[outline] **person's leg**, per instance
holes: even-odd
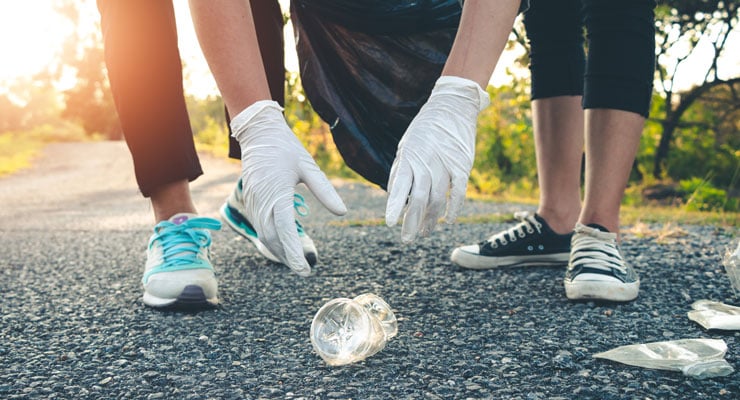
[[[599,224],[611,232],[619,233],[619,215],[621,203],[632,165],[638,149],[645,118],[633,112],[611,109],[587,109],[586,114],[586,138],[585,187],[584,206],[579,218],[580,224]]]
[[[188,180],[181,180],[169,184],[165,184],[153,189],[150,195],[151,202],[156,222],[168,220],[173,216],[179,213],[185,213],[198,214],[192,199]]]
[[[133,158],[137,181],[143,196],[148,197],[163,186],[182,181],[192,181],[203,173],[194,147],[193,136],[184,99],[181,64],[177,43],[177,34],[172,5],[169,1],[153,2],[145,0],[98,0],[98,7],[100,11],[105,50],[105,58],[111,89],[125,138]],[[166,157],[162,150],[167,149]]]
[[[530,45],[530,66],[532,81],[532,110],[540,199],[537,214],[530,216],[519,215],[521,222],[511,228],[495,234],[480,244],[459,247],[452,252],[452,261],[465,268],[482,269],[513,265],[541,265],[546,264],[565,265],[569,257],[571,233],[580,211],[580,177],[583,148],[583,112],[581,104],[584,63],[583,32],[580,15],[580,0],[556,1],[531,1],[530,9],[524,14],[524,21]]]
[[[597,223],[614,232],[619,232],[619,208],[639,143],[645,120],[648,115],[651,96],[655,59],[653,0],[628,0],[617,2],[604,2],[584,0],[585,23],[588,31],[589,49],[585,83],[584,106],[586,110],[586,177],[584,205],[579,221],[584,224]]]
[[[138,184],[143,195],[151,200],[156,225],[149,244],[143,281],[145,304],[154,307],[176,306],[195,307],[217,304],[217,282],[209,258],[210,235],[208,230],[220,228],[220,223],[216,220],[196,216],[189,188],[189,181],[196,179],[202,172],[195,148],[183,94],[182,74],[172,2],[141,0],[98,0],[109,81],[126,142],[132,154]]]
[[[532,112],[536,154],[539,190],[539,204],[537,212],[555,232],[562,234],[571,233],[581,211],[580,180],[584,139],[583,138],[584,121],[581,103],[581,96],[560,96],[533,100],[532,105]]]
[[[655,56],[653,0],[627,0],[619,2],[584,0],[584,20],[588,32],[589,46],[588,62],[585,76],[584,105],[586,109],[586,168],[584,205],[574,234],[569,265],[564,281],[566,296],[570,299],[594,299],[614,301],[631,301],[639,294],[639,278],[633,268],[625,262],[618,245],[620,206],[648,112],[652,89]]]
[[[583,28],[581,20],[581,0],[555,1],[534,0],[530,9],[524,15],[524,22],[530,45],[530,56],[532,111],[540,195],[538,212],[557,233],[568,233],[572,231],[580,211],[580,179],[583,148],[583,112],[581,104],[583,89],[583,74],[585,62]]]

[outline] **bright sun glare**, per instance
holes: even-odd
[[[99,19],[95,0],[77,0],[81,13],[80,26],[74,26],[71,22],[56,11],[53,6],[55,0],[1,0],[0,5],[0,87],[0,95],[13,81],[23,77],[29,77],[43,70],[55,61],[62,49],[65,38],[77,31],[83,36],[93,30],[99,29],[97,23]],[[185,67],[186,91],[199,97],[217,93],[216,87],[201,53],[193,30],[186,1],[174,1],[180,42],[180,51]],[[703,74],[706,69],[701,56],[692,57],[693,61],[684,66],[680,74],[687,85]],[[724,59],[720,61],[723,78],[736,74],[740,67],[740,53],[726,50]],[[491,80],[494,85],[504,83],[509,79],[505,72],[506,66],[510,65],[516,55],[511,52],[504,52]],[[294,52],[291,27],[286,26],[286,67],[292,71],[297,70],[297,58]],[[730,35],[727,48],[732,50],[735,43],[740,42],[740,34],[737,30]],[[287,11],[288,0],[279,0],[283,9]]]
[[[73,32],[74,28],[71,23],[57,13],[51,6],[51,1],[20,1],[4,2],[0,7],[0,60],[0,82],[12,80],[21,76],[29,76],[41,71],[53,61],[55,56],[60,50],[65,38]]]

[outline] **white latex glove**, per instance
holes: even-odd
[[[408,127],[398,146],[396,157],[392,166],[388,186],[388,197],[386,209],[386,224],[391,227],[396,224],[406,204],[407,205],[402,228],[402,242],[409,243],[418,235],[427,235],[433,230],[446,205],[445,221],[449,223],[454,222],[465,198],[467,183],[473,164],[475,152],[476,127],[478,114],[490,104],[489,96],[476,82],[459,77],[443,76],[437,80],[430,97]]]
[[[305,258],[297,231],[294,213],[294,200],[295,186],[302,181],[314,195],[328,210],[337,215],[344,215],[347,210],[343,202],[329,181],[314,160],[288,126],[278,103],[270,100],[264,100],[255,103],[238,114],[231,120],[232,134],[238,141],[241,147],[242,180],[244,200],[247,217],[254,227],[260,240],[279,260],[301,276],[308,276],[312,270]]]

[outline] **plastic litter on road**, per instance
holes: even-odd
[[[699,379],[726,376],[734,372],[733,368],[724,358],[727,351],[727,345],[724,340],[712,339],[682,339],[680,340],[656,342],[621,346],[605,352],[594,354],[595,358],[607,359],[629,365],[648,368],[675,371],[681,371],[684,375]]]
[[[688,312],[688,319],[696,322],[706,329],[727,330],[740,330],[740,307],[725,304],[720,302],[707,300],[698,300],[691,305],[693,310]]]

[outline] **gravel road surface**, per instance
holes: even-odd
[[[737,229],[681,225],[676,235],[658,240],[654,235],[664,226],[651,226],[645,234],[625,233],[623,249],[643,280],[639,299],[627,304],[571,302],[565,298],[562,283],[564,267],[533,267],[470,272],[453,266],[448,257],[454,246],[480,241],[507,224],[459,224],[442,226],[433,235],[406,246],[400,243],[400,229],[354,221],[382,220],[385,192],[361,183],[335,182],[350,211],[344,218],[330,215],[308,194],[311,215],[301,220],[319,248],[319,262],[312,277],[302,278],[265,259],[227,227],[214,233],[214,262],[219,276],[221,307],[193,313],[152,311],[141,303],[141,275],[153,219],[148,203],[137,191],[128,150],[122,142],[56,144],[48,146],[33,167],[0,180],[0,398],[89,399],[492,399],[740,399],[740,371],[724,378],[696,380],[676,372],[651,370],[595,359],[591,355],[620,345],[686,338],[718,338],[728,342],[728,363],[740,370],[740,333],[706,331],[685,316],[693,300],[708,299],[739,305],[721,265],[722,253],[737,242]],[[351,297],[367,292],[377,293],[391,305],[399,319],[399,333],[380,353],[353,365],[330,368],[313,352],[309,338],[310,320],[323,303],[335,297]],[[238,163],[203,155],[205,174],[191,186],[200,212],[213,218],[238,176]],[[507,214],[533,206],[467,201],[464,215]]]

